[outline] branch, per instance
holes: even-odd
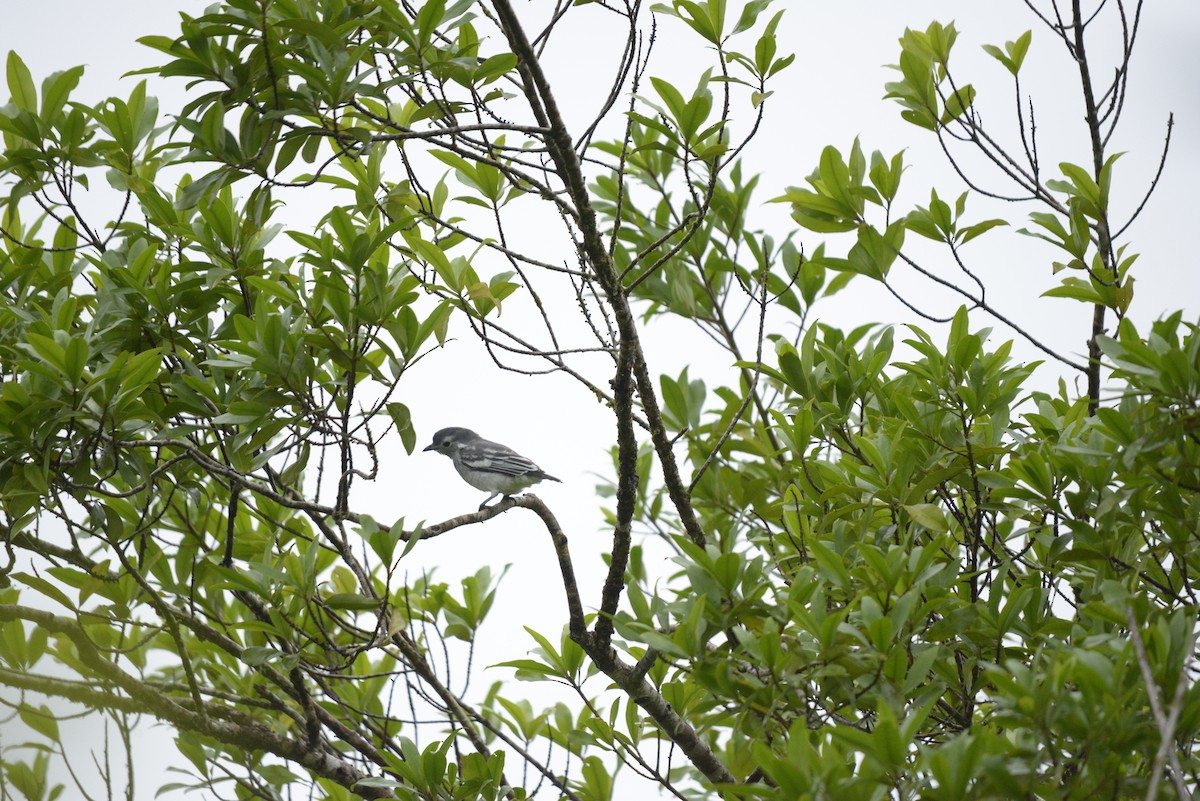
[[[519,502],[522,496],[511,496],[503,498],[498,502],[477,511],[455,517],[437,524],[410,531],[403,532],[400,537],[401,541],[408,542],[415,538],[421,540],[431,539],[461,527],[484,522],[517,506],[526,505]]]
[[[264,751],[293,762],[348,789],[353,789],[357,783],[370,777],[329,751],[314,749],[311,743],[289,738],[261,724],[247,720],[230,721],[226,712],[219,708],[193,710],[158,692],[145,682],[124,672],[100,654],[79,622],[40,610],[12,604],[0,604],[0,622],[28,621],[49,632],[66,636],[75,646],[80,660],[103,679],[124,691],[125,696],[103,687],[99,688],[23,672],[0,670],[0,683],[69,699],[94,709],[123,711],[149,715],[169,723],[182,730],[197,732],[229,745],[254,751]],[[369,799],[394,797],[389,789],[364,788],[357,793]]]
[[[1168,771],[1180,799],[1190,799],[1176,751],[1171,745],[1182,708],[1182,696],[1187,684],[1186,680],[1187,668],[1186,658],[1177,683],[1175,695],[1169,715],[1164,713],[1153,674],[1132,606],[1127,606],[1126,614],[1130,635],[1146,689],[1152,713],[1160,733],[1160,745],[1155,758],[1150,782],[1147,792],[1147,799],[1157,798],[1156,791],[1164,765],[1169,763]],[[1185,651],[1187,655],[1191,654],[1195,635],[1194,631],[1189,638],[1189,644]]]
[[[706,541],[674,458],[670,440],[667,436],[653,382],[646,365],[634,316],[598,227],[596,211],[592,205],[579,159],[575,152],[570,134],[560,113],[546,77],[511,5],[509,0],[494,0],[494,6],[511,50],[517,57],[525,95],[540,126],[547,128],[546,145],[556,169],[575,208],[575,216],[581,232],[584,253],[594,270],[614,315],[620,335],[620,347],[629,351],[638,392],[649,426],[653,443],[661,464],[668,492],[689,538],[702,547]]]
[[[1084,30],[1087,25],[1083,22],[1080,0],[1072,0],[1072,12],[1074,36],[1074,55],[1079,71],[1085,104],[1086,120],[1092,146],[1094,179],[1099,183],[1104,163],[1104,144],[1101,137],[1101,128],[1085,46]],[[1094,304],[1091,335],[1087,341],[1088,359],[1087,379],[1089,403],[1089,414],[1094,414],[1100,402],[1101,362],[1101,350],[1097,338],[1104,333],[1106,307],[1102,304]],[[1116,265],[1105,205],[1098,209],[1099,217],[1095,225],[1101,260],[1110,275],[1117,279]]]
[[[752,400],[756,397],[757,385],[761,375],[763,350],[763,344],[765,337],[765,320],[767,308],[767,296],[768,280],[767,267],[765,263],[761,279],[761,296],[758,300],[760,309],[756,351],[756,358],[754,371],[742,403],[701,466],[696,472],[688,488],[689,496],[711,465],[745,413]]]
[[[712,782],[718,784],[732,784],[738,782],[695,729],[675,711],[662,695],[645,677],[648,668],[645,664],[631,665],[622,660],[611,646],[588,634],[584,628],[584,620],[567,539],[550,510],[535,495],[526,495],[511,499],[514,504],[531,509],[542,519],[554,542],[567,595],[570,619],[569,628],[572,640],[581,646],[596,666],[617,684],[631,700],[647,712],[667,737],[679,747],[694,765]]]

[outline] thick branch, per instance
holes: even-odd
[[[613,543],[608,572],[602,591],[600,614],[595,622],[595,639],[600,646],[608,647],[613,631],[613,617],[616,613],[625,585],[625,571],[630,553],[632,522],[635,513],[639,478],[637,470],[637,445],[633,425],[633,409],[632,354],[629,348],[622,347],[619,354],[613,392],[619,403],[615,408],[618,432],[618,457],[617,518],[613,533]]]
[[[26,620],[52,633],[64,635],[72,641],[82,662],[106,682],[123,690],[124,694],[26,673],[0,671],[0,683],[69,699],[93,708],[147,714],[171,724],[179,729],[204,734],[229,745],[254,751],[265,751],[300,765],[317,775],[330,779],[349,789],[369,776],[328,751],[315,749],[308,742],[287,737],[261,724],[224,720],[220,710],[209,711],[188,709],[152,688],[149,684],[124,672],[98,652],[85,631],[76,621],[24,606],[5,604],[0,606],[0,622]],[[365,788],[356,792],[366,798],[391,798],[390,790]]]
[[[602,651],[589,642],[582,645],[598,668],[608,676],[639,706],[647,712],[660,728],[685,754],[696,768],[715,784],[735,784],[737,780],[722,763],[709,745],[700,738],[695,729],[676,712],[657,689],[645,678],[643,673],[622,660],[611,647]]]
[[[663,421],[654,386],[644,359],[635,319],[601,235],[579,160],[574,150],[571,136],[558,109],[546,77],[511,5],[507,0],[494,0],[494,5],[511,50],[518,58],[518,69],[523,79],[524,93],[540,125],[550,131],[546,136],[547,149],[575,207],[585,255],[595,272],[618,327],[621,348],[629,351],[637,389],[664,475],[664,482],[687,535],[700,546],[707,541],[697,519],[685,484],[682,480]]]
[[[554,541],[567,595],[571,638],[583,648],[595,665],[618,685],[632,701],[645,710],[661,729],[711,782],[722,784],[737,783],[735,779],[709,746],[689,723],[679,716],[658,690],[645,677],[646,670],[623,661],[607,643],[601,644],[595,635],[589,636],[584,627],[584,620],[567,539],[550,510],[536,496],[526,495],[513,499],[515,504],[533,510],[542,520]]]
[[[1080,0],[1073,0],[1072,6],[1074,37],[1074,56],[1079,69],[1085,105],[1086,117],[1093,153],[1093,177],[1099,183],[1104,161],[1104,146],[1101,133],[1101,125],[1085,48],[1085,29]],[[1088,342],[1088,366],[1087,373],[1089,412],[1094,413],[1099,405],[1102,353],[1097,340],[1105,331],[1106,307],[1102,304],[1095,304],[1091,333]],[[1118,280],[1107,216],[1107,209],[1101,206],[1096,224],[1099,254],[1112,280]]]

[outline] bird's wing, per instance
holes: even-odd
[[[521,476],[541,472],[540,468],[531,460],[500,444],[486,441],[480,441],[466,446],[461,450],[460,459],[463,465],[467,468],[513,476]]]

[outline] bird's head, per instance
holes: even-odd
[[[468,429],[457,427],[443,428],[435,433],[432,443],[422,450],[441,453],[448,456],[459,450],[465,443],[478,438],[474,432]]]

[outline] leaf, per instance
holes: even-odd
[[[868,175],[872,185],[879,193],[885,202],[889,204],[893,201],[898,190],[903,170],[903,151],[895,155],[890,162],[878,151],[873,151],[871,158],[871,163]]]
[[[74,603],[54,584],[41,577],[21,572],[10,574],[10,578],[35,590],[50,598],[66,608],[72,610],[76,608]]]
[[[944,125],[957,119],[973,104],[977,91],[969,84],[960,88],[946,99],[944,110],[940,122]]]
[[[1005,46],[1009,53],[1012,62],[1014,66],[1012,70],[1014,74],[1019,71],[1031,43],[1032,34],[1032,30],[1026,30],[1015,42],[1007,43]]]
[[[36,114],[37,110],[37,99],[36,90],[29,70],[15,51],[10,51],[7,60],[7,81],[13,104],[26,111]]]
[[[559,676],[558,672],[544,664],[531,659],[518,659],[497,663],[491,667],[506,667],[513,668],[516,672],[516,679],[523,681],[539,681],[547,677]]]
[[[43,95],[41,117],[48,122],[55,118],[64,106],[69,95],[76,87],[84,71],[84,66],[78,66],[67,70],[53,73],[43,81]]]
[[[849,587],[854,585],[841,555],[814,540],[809,546],[819,571],[825,580],[837,587]]]
[[[1128,277],[1120,286],[1115,289],[1115,305],[1117,309],[1121,314],[1125,314],[1128,310],[1133,298],[1134,291],[1133,287],[1136,279],[1132,277]]]
[[[678,125],[682,125],[681,121],[685,114],[687,104],[681,92],[669,82],[655,77],[650,77],[651,83],[664,102],[672,118]]]
[[[1086,199],[1093,207],[1100,208],[1101,195],[1099,186],[1089,173],[1083,168],[1068,162],[1062,162],[1059,166],[1074,188],[1074,194]]]
[[[1015,67],[1010,57],[997,46],[989,44],[985,44],[981,47],[991,56],[1002,63],[1011,73],[1015,74]]]
[[[18,709],[21,720],[27,725],[53,742],[59,742],[59,730],[57,718],[45,704],[34,707],[27,703],[22,703]]]
[[[330,608],[365,612],[379,610],[382,604],[381,600],[354,593],[335,593],[324,598],[323,602]]]
[[[971,225],[959,230],[960,244],[965,244],[989,230],[996,227],[1005,226],[1009,224],[1006,220],[998,219],[992,219]]]
[[[262,666],[283,656],[281,652],[276,649],[264,646],[253,646],[242,649],[241,658],[244,663],[252,667]]]
[[[388,402],[387,410],[395,425],[406,451],[410,455],[414,452],[416,441],[416,431],[412,424],[410,409],[405,404],[398,402]]]
[[[195,207],[206,192],[219,189],[226,184],[229,177],[225,168],[220,168],[194,181],[190,182],[179,191],[174,205],[176,210],[187,210]]]
[[[741,14],[731,33],[734,35],[740,33],[753,27],[758,17],[764,10],[770,6],[771,0],[750,0],[744,7]]]
[[[1056,297],[1074,299],[1093,304],[1105,305],[1102,297],[1090,283],[1072,276],[1065,278],[1060,286],[1052,288],[1042,293],[1042,297]]]
[[[905,504],[901,507],[907,512],[914,522],[932,532],[940,534],[949,531],[950,527],[946,519],[945,514],[941,507],[936,504],[926,503],[918,504]]]
[[[762,105],[762,103],[774,93],[773,91],[766,91],[764,92],[756,91],[751,92],[751,98],[752,106],[756,109]]]
[[[705,39],[715,45],[720,45],[723,32],[726,0],[707,0],[704,6],[691,0],[675,0],[674,7],[670,9],[670,13],[680,18]],[[657,6],[661,10],[665,10],[671,7]]]
[[[377,789],[402,789],[405,785],[401,782],[391,779],[379,777],[362,779],[355,783],[354,788]]]
[[[1015,41],[1006,42],[1003,51],[994,45],[983,45],[983,49],[994,58],[1002,63],[1013,76],[1018,75],[1031,42],[1032,31],[1027,31]]]
[[[473,78],[479,84],[489,83],[512,71],[517,66],[517,56],[511,53],[502,53],[487,58],[475,71]]]

